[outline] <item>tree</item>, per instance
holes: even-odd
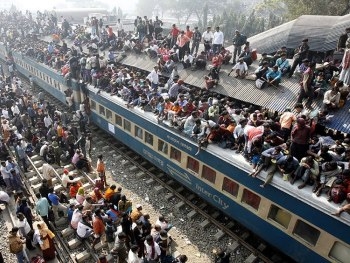
[[[284,16],[288,20],[292,20],[302,15],[320,15],[341,16],[349,13],[350,9],[350,0],[306,0],[308,1],[300,0],[263,0],[265,1],[257,6],[257,10],[261,12],[269,12],[267,13],[275,12],[275,10],[280,10],[278,16]]]

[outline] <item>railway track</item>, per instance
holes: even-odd
[[[169,176],[165,174],[151,163],[146,160],[139,154],[131,150],[121,142],[116,140],[113,136],[93,125],[91,125],[94,145],[103,150],[104,155],[113,156],[113,161],[121,165],[124,169],[128,169],[137,179],[145,181],[147,187],[151,187],[158,193],[162,193],[166,192],[165,198],[168,200],[175,198],[177,203],[173,209],[189,211],[186,215],[188,221],[195,218],[201,220],[200,227],[205,231],[211,224],[218,229],[214,237],[218,242],[225,236],[229,236],[235,241],[228,246],[228,250],[234,253],[239,250],[247,249],[248,252],[244,262],[248,263],[257,262],[293,262],[290,258],[272,247],[257,236],[252,233],[238,222],[228,217],[218,210],[196,195],[191,189],[187,189],[175,181]],[[68,107],[49,94],[48,95],[48,100],[63,109]],[[40,87],[36,87],[36,91],[42,90]]]

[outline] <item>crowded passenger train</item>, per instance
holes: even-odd
[[[0,49],[1,60],[14,62],[19,73],[34,79],[35,83],[64,103],[69,102],[73,108],[88,111],[91,121],[168,174],[183,185],[219,209],[228,216],[235,219],[265,240],[298,262],[347,262],[350,254],[350,239],[347,233],[350,222],[350,217],[343,213],[340,218],[331,214],[337,212],[337,205],[320,196],[324,187],[322,179],[338,168],[345,178],[347,171],[347,163],[343,162],[336,163],[332,160],[321,163],[321,183],[313,182],[317,187],[313,193],[313,187],[308,179],[299,185],[293,183],[301,178],[296,176],[296,167],[291,175],[282,166],[280,159],[289,162],[310,162],[308,166],[316,165],[314,170],[319,169],[320,155],[314,154],[317,158],[305,160],[305,152],[301,153],[303,158],[298,160],[290,154],[293,150],[283,138],[279,145],[274,144],[276,137],[264,141],[270,146],[261,151],[258,159],[251,158],[260,146],[251,142],[253,135],[245,134],[248,146],[252,147],[249,158],[244,150],[241,155],[241,145],[227,139],[223,148],[219,142],[215,143],[214,132],[223,129],[220,123],[197,112],[181,119],[177,118],[181,110],[186,112],[190,99],[200,101],[191,95],[195,87],[186,87],[180,79],[170,78],[171,84],[181,86],[184,92],[173,99],[173,93],[157,89],[158,85],[151,73],[158,74],[158,67],[151,68],[146,72],[136,67],[129,67],[123,64],[123,60],[104,66],[98,79],[92,75],[97,72],[93,65],[94,73],[89,77],[72,72],[77,65],[67,59],[67,64],[71,63],[71,75],[67,78],[47,63],[26,54],[18,47],[9,49],[9,45],[1,44]],[[186,110],[182,109],[175,114],[172,107],[164,114],[164,108],[151,107],[152,95],[161,97],[165,102],[174,101],[177,106],[185,99],[187,104]],[[137,79],[137,88],[146,87],[153,89],[147,99],[141,95],[131,98],[127,88],[119,83],[130,84]],[[198,136],[201,132],[185,134],[188,116],[194,116],[201,131],[209,131],[207,136]],[[292,130],[292,136],[305,127],[305,119],[299,117],[294,119],[296,128]],[[260,125],[254,128],[256,133],[273,130],[272,124],[262,121]],[[209,103],[208,107],[215,107],[224,97],[211,97],[201,101]],[[256,115],[264,116],[262,111],[247,111],[248,126],[252,117],[256,123]],[[103,76],[111,77],[108,82],[118,83],[111,88],[101,88]],[[230,107],[226,106],[226,111],[220,111],[220,119],[224,119]],[[246,123],[240,120],[235,126],[239,125],[243,130]],[[236,71],[236,79],[241,78],[241,72]],[[146,59],[140,54],[140,63]],[[96,56],[91,53],[81,57]],[[270,81],[270,86],[279,85]],[[256,166],[254,171],[249,161]],[[232,100],[225,98],[228,105]],[[283,177],[276,173],[278,168]],[[242,58],[238,63],[246,63]],[[214,42],[213,47],[220,44]],[[309,62],[303,59],[305,65]]]

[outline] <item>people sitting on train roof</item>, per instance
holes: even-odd
[[[340,99],[340,95],[339,88],[336,86],[335,85],[332,89],[325,92],[324,95],[322,108],[329,109],[335,109],[339,108]]]
[[[280,70],[279,69],[277,65],[274,65],[272,68],[272,70],[266,73],[266,81],[268,86],[271,86],[276,87],[280,85],[282,75]]]
[[[259,61],[259,66],[262,66],[264,63],[265,61],[268,65],[268,67],[272,67],[275,63],[275,62],[274,58],[266,53],[262,53],[261,55],[261,59]]]
[[[236,64],[231,70],[228,74],[229,76],[233,70],[235,73],[234,77],[237,78],[244,79],[248,74],[248,67],[246,63],[243,58],[239,58],[239,60]]]
[[[289,62],[287,58],[287,54],[286,53],[282,53],[280,57],[276,60],[276,64],[274,65],[278,66],[278,67],[282,74],[282,76],[286,75],[290,71],[290,67]]]

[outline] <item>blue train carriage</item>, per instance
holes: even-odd
[[[350,257],[349,236],[346,234],[350,223],[350,217],[346,216],[339,219],[331,216],[329,211],[335,211],[336,207],[329,203],[312,195],[310,190],[296,190],[295,186],[291,186],[281,180],[277,175],[274,179],[272,186],[262,190],[259,186],[260,181],[247,176],[248,166],[242,157],[210,145],[207,151],[202,152],[196,157],[197,147],[195,143],[162,126],[158,125],[153,115],[137,109],[131,110],[126,109],[125,104],[122,100],[104,93],[97,95],[94,88],[88,86],[92,120],[100,127],[110,133],[174,178],[231,217],[236,219],[261,237],[299,262],[347,262]],[[19,72],[27,76],[34,75],[37,79],[37,83],[61,101],[65,101],[64,91],[57,87],[65,86],[61,76],[56,72],[28,58],[24,58],[20,55],[14,54]],[[78,101],[84,99],[84,94],[79,92],[79,83],[73,82],[73,87]],[[0,55],[3,60],[6,55],[2,52],[0,46]]]
[[[130,110],[126,108],[123,100],[103,92],[97,94],[97,89],[88,86],[92,121],[111,134],[144,157],[185,186],[193,191],[229,216],[235,219],[298,262],[348,262],[350,254],[349,239],[347,232],[350,222],[350,217],[338,219],[330,215],[330,211],[335,211],[336,207],[324,200],[313,196],[311,190],[296,190],[296,186],[292,186],[280,178],[274,178],[274,185],[264,189],[259,187],[260,181],[247,176],[249,166],[240,155],[210,145],[208,149],[196,156],[197,148],[196,143],[157,123],[152,113],[148,113],[136,108]]]

